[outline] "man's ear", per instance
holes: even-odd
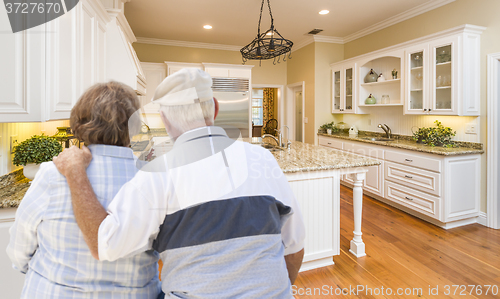
[[[219,109],[219,104],[216,98],[215,97],[213,98],[215,111],[214,112],[214,121],[218,115]]]

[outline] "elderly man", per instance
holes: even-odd
[[[85,168],[92,158],[89,151],[73,148],[65,151],[53,160],[60,171],[65,176],[71,189],[75,218],[95,259],[111,261],[154,248],[159,252],[164,264],[162,271],[162,288],[167,298],[291,298],[291,284],[296,278],[302,261],[305,230],[298,204],[286,179],[273,156],[261,147],[230,139],[222,128],[213,126],[218,110],[218,103],[213,97],[211,88],[212,80],[208,74],[198,69],[183,69],[165,79],[157,89],[153,101],[160,104],[160,115],[169,134],[175,141],[173,151],[156,159],[141,169],[131,181],[122,187],[106,211],[96,198],[86,175]]]

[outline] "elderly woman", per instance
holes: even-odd
[[[43,163],[17,211],[15,224],[10,231],[10,241],[7,251],[14,268],[26,274],[25,282],[21,298],[156,298],[160,292],[160,284],[158,278],[158,254],[152,250],[138,253],[113,262],[98,261],[92,257],[74,217],[70,191],[65,177],[60,174],[52,162]],[[129,119],[140,107],[138,98],[131,88],[121,83],[110,82],[92,86],[82,96],[71,112],[71,127],[76,137],[84,141],[92,153],[93,158],[87,170],[89,180],[99,201],[106,208],[120,188],[133,177],[137,171],[132,150],[128,147],[130,143],[129,129],[133,131],[139,128],[129,128]]]

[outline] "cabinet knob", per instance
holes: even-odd
[[[406,197],[404,198],[410,201],[413,201],[413,199],[408,197]]]
[[[406,178],[412,179],[412,176],[405,175]]]
[[[413,162],[413,160],[409,159],[405,159],[406,162]]]
[[[431,112],[431,109],[430,109],[427,111]]]
[[[427,109],[424,109],[424,111],[427,111]]]
[[[330,144],[332,143],[328,142],[329,145],[332,145]]]

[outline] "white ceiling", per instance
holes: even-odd
[[[166,0],[133,0],[125,5],[125,15],[136,37],[242,46],[248,44],[257,34],[257,29],[261,0],[184,0],[180,1]],[[400,21],[406,17],[416,15],[450,2],[455,0],[299,0],[271,0],[271,7],[274,19],[275,28],[286,38],[292,40],[295,45],[308,39],[307,32],[315,28],[319,28],[325,30],[317,35],[324,36],[343,38],[348,40],[360,35],[370,27],[380,27]],[[263,11],[261,31],[269,30],[270,20],[266,0]],[[326,9],[331,12],[326,15],[319,15],[318,11]],[[207,24],[214,26],[210,31],[202,28]]]

